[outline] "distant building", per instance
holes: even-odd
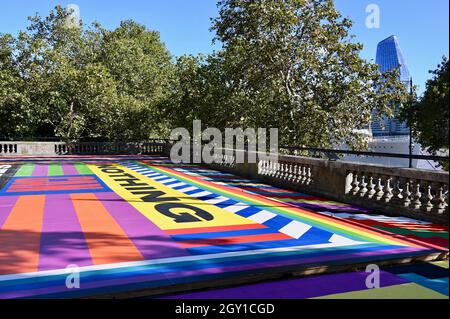
[[[399,67],[400,65],[400,79],[407,87],[409,89],[411,77],[398,41],[397,36],[390,36],[379,43],[377,47],[376,62],[379,66],[381,72],[390,71]],[[396,111],[394,118],[389,118],[385,116],[379,121],[372,121],[371,126],[372,135],[375,137],[380,136],[400,136],[409,135],[409,129],[406,124],[398,120]]]
[[[368,146],[369,150],[373,152],[385,153],[410,154],[410,131],[406,124],[398,120],[398,111],[393,118],[383,117],[380,122],[373,120],[370,125]],[[381,72],[389,71],[399,67],[400,75],[400,79],[409,91],[410,85],[411,77],[396,36],[390,36],[378,44],[376,58],[376,62],[379,66]],[[409,167],[409,159],[384,157],[378,157],[346,155],[342,158],[347,161],[363,163],[375,164],[394,167]],[[424,160],[412,160],[412,167],[416,168],[440,170],[439,164],[432,161]],[[419,143],[412,141],[412,145],[411,153],[415,155],[429,155],[427,151],[423,149]]]

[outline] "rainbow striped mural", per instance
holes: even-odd
[[[172,164],[165,158],[149,157],[140,159],[69,159],[65,160],[17,162],[14,172],[7,176],[0,191],[0,298],[34,298],[77,297],[214,280],[264,272],[306,268],[317,266],[368,262],[427,255],[435,252],[448,250],[448,228],[412,220],[395,220],[397,233],[391,231],[380,217],[362,209],[316,197],[284,190],[198,166]],[[65,279],[75,270],[80,274],[80,288],[68,288]],[[416,229],[427,229],[431,234],[421,238]],[[401,233],[402,224],[410,228]]]

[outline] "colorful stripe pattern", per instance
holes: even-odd
[[[380,272],[380,287],[376,289],[368,289],[366,283],[368,273],[364,271],[313,276],[304,278],[275,281],[246,285],[235,287],[179,294],[161,297],[163,299],[272,299],[274,295],[279,299],[295,299],[316,298],[341,299],[448,299],[448,260],[444,262],[432,263],[420,263],[412,265],[391,267],[385,267]]]
[[[0,191],[0,298],[57,297],[77,297],[233,277],[273,269],[305,268],[320,265],[338,265],[427,255],[442,250],[441,246],[431,246],[413,237],[395,235],[385,230],[317,212],[303,203],[315,204],[332,212],[355,212],[357,208],[302,194],[287,191],[197,166],[175,165],[164,158],[155,157],[148,160],[137,161],[85,160],[24,163]],[[77,267],[80,275],[80,289],[66,288],[67,269]]]

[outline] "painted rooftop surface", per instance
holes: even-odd
[[[70,157],[72,158],[9,160],[0,164],[0,298],[29,298],[80,297],[119,293],[141,289],[160,288],[248,276],[252,274],[387,261],[411,257],[422,257],[441,252],[448,252],[448,227],[401,217],[388,217],[353,206],[301,193],[289,191],[200,166],[172,164],[166,157],[132,157]],[[68,285],[68,279],[74,273],[80,274],[79,288]]]

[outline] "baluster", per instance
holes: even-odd
[[[411,203],[411,198],[412,194],[411,190],[412,186],[412,181],[406,178],[404,188],[402,192],[403,206],[406,207],[410,207]]]
[[[421,200],[422,194],[420,190],[420,180],[415,180],[414,184],[413,185],[414,189],[413,193],[412,198],[413,199],[412,204],[415,209],[420,209],[420,208],[422,205]]]
[[[366,194],[368,190],[367,188],[366,177],[364,173],[361,173],[359,188],[359,195],[360,197],[364,197]]]
[[[382,199],[384,202],[388,203],[390,202],[393,195],[392,191],[393,189],[391,186],[392,178],[389,176],[387,176],[383,190],[384,192]]]
[[[427,184],[425,188],[425,192],[423,197],[422,198],[422,207],[424,211],[429,212],[433,209],[433,205],[432,200],[433,200],[432,189],[432,184],[431,182],[427,182]]]
[[[292,182],[294,177],[294,164],[290,163],[289,166],[288,175],[287,180],[290,182]]]
[[[283,162],[281,162],[279,166],[279,171],[278,178],[280,179],[284,179],[285,175],[285,163]]]
[[[393,182],[393,190],[392,192],[393,196],[391,200],[392,203],[399,204],[401,203],[402,197],[401,179],[400,177],[396,177]]]
[[[301,183],[302,175],[301,165],[297,163],[296,166],[296,178],[295,182],[300,184]]]
[[[374,196],[376,192],[375,189],[374,178],[371,174],[369,177],[369,181],[367,187],[368,191],[367,192],[367,198],[372,199]]]
[[[307,168],[307,172],[306,175],[307,173],[306,185],[311,185],[313,181],[312,171],[311,167],[308,166]]]
[[[383,196],[384,195],[382,183],[382,177],[380,174],[376,179],[375,193],[374,196],[377,201],[381,199]]]
[[[351,187],[352,185],[351,192],[353,196],[357,195],[359,191],[359,187],[358,172],[354,171],[352,173],[352,180]]]
[[[301,175],[300,184],[305,184],[307,179],[306,172],[306,167],[302,165],[301,168]]]
[[[445,210],[446,206],[445,201],[444,189],[443,184],[437,182],[436,187],[436,194],[434,197],[432,202],[433,206],[432,212],[438,214],[442,214]]]

